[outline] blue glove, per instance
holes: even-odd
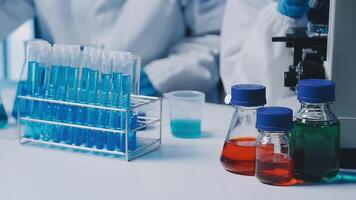
[[[308,4],[309,0],[279,0],[278,5],[278,11],[282,14],[292,18],[298,19],[301,18],[306,15],[310,8]]]
[[[157,92],[150,81],[146,73],[142,70],[141,69],[140,80],[140,94],[143,95],[149,96],[153,96],[157,95]]]

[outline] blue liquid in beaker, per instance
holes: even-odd
[[[201,121],[196,119],[174,119],[172,120],[171,121],[171,130],[173,135],[177,137],[184,138],[195,138],[200,137],[201,133]]]

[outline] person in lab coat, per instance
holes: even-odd
[[[303,25],[306,21],[306,15],[309,9],[308,0],[228,0],[227,2],[222,31],[220,70],[221,77],[224,87],[226,93],[229,94],[232,85],[242,83],[257,83],[265,85],[267,89],[267,101],[269,105],[287,105],[296,104],[295,93],[288,88],[284,86],[284,79],[283,74],[293,62],[293,54],[292,49],[286,48],[285,43],[278,43],[272,42],[272,37],[279,36],[285,36],[291,27]]]
[[[223,13],[225,6],[225,0],[125,0],[83,0],[79,1],[63,0],[0,0],[0,41],[26,20],[36,16],[38,24],[38,35],[43,39],[53,42],[68,44],[77,44],[88,45],[99,44],[110,50],[126,50],[131,51],[141,56],[144,69],[141,74],[141,94],[152,95],[179,89],[186,89],[199,90],[211,94],[217,86],[219,81],[219,71],[218,66],[220,31]]]

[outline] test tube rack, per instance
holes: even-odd
[[[98,111],[103,111],[116,112],[123,116],[125,125],[123,129],[116,129],[108,127],[104,127],[92,126],[69,122],[61,122],[53,120],[44,119],[39,117],[33,117],[29,115],[24,115],[18,110],[18,127],[20,144],[24,145],[73,151],[75,152],[92,153],[96,155],[102,155],[125,159],[126,161],[130,161],[155,150],[159,148],[161,144],[162,118],[162,98],[145,96],[131,94],[131,105],[129,109],[113,108],[115,107],[92,105],[44,98],[34,97],[29,95],[25,96],[20,95],[16,96],[22,101],[36,103],[34,102],[50,105],[55,105],[70,106],[80,108],[96,109]],[[57,142],[43,139],[42,137],[29,137],[26,135],[29,130],[33,134],[41,135],[39,132],[49,126],[64,128],[72,128],[76,130],[85,130],[98,131],[105,133],[120,135],[125,134],[124,149],[120,149],[108,150],[105,146],[102,148],[98,148],[94,145],[93,147],[88,147],[84,144],[82,145],[68,144],[63,141]],[[130,113],[146,113],[143,115],[137,114],[137,124],[134,128],[129,125]],[[135,136],[136,144],[134,149],[129,149],[129,133],[135,131]],[[30,130],[30,125],[35,126],[35,130]],[[36,133],[32,131],[38,131]]]

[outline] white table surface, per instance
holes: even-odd
[[[203,122],[204,137],[197,139],[181,139],[173,138],[169,129],[167,107],[164,105],[163,137],[162,147],[158,150],[148,154],[131,162],[127,162],[119,159],[55,150],[45,149],[20,145],[16,139],[16,127],[12,125],[6,129],[0,130],[0,200],[49,200],[82,199],[88,200],[95,199],[109,200],[124,199],[147,199],[184,200],[188,199],[205,200],[231,199],[235,200],[244,199],[274,199],[303,200],[314,199],[333,200],[337,199],[350,200],[356,200],[356,171],[354,181],[344,180],[342,184],[321,184],[304,186],[278,187],[261,184],[254,177],[240,176],[226,172],[220,164],[219,159],[221,149],[228,127],[232,112],[231,107],[206,103]],[[6,90],[2,89],[1,94],[8,109],[11,105],[13,90]]]

